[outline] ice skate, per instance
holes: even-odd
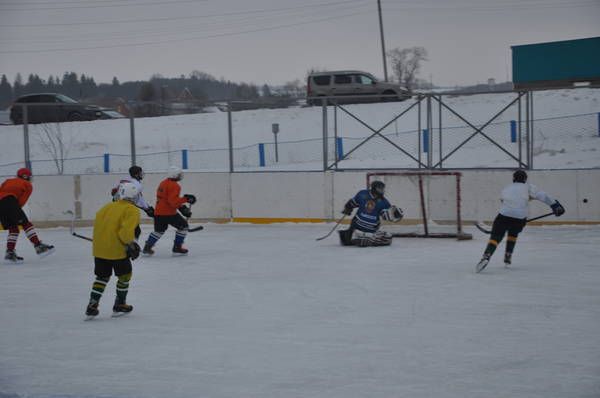
[[[19,264],[23,262],[23,258],[17,255],[15,251],[13,250],[7,250],[5,255],[5,259],[7,263],[12,263]]]
[[[488,264],[490,259],[490,255],[488,254],[484,254],[482,258],[476,267],[476,273],[480,273]]]
[[[54,246],[45,244],[41,242],[39,244],[35,245],[35,249],[38,256],[43,257],[44,257],[51,254],[55,251]]]
[[[188,249],[185,248],[181,245],[174,245],[172,250],[173,256],[184,256],[188,254]]]
[[[86,313],[85,311],[86,316],[86,320],[90,320],[95,318],[99,313],[98,307],[98,303],[89,303],[86,309]]]
[[[142,255],[148,257],[154,255],[155,252],[149,244],[145,244],[143,249],[142,251]]]
[[[119,317],[129,313],[133,310],[133,306],[132,306],[128,304],[119,302],[117,298],[113,307],[113,312],[112,317]]]
[[[505,267],[507,268],[511,265],[511,261],[512,253],[505,253],[504,260]]]

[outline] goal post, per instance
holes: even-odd
[[[392,233],[396,237],[454,238],[461,240],[472,239],[472,235],[464,232],[461,215],[461,183],[462,173],[447,171],[398,171],[372,172],[367,174],[367,188],[374,180],[380,180],[386,184],[386,197],[391,203],[404,210],[404,219],[398,223],[384,223],[384,229]]]

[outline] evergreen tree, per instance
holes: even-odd
[[[14,97],[19,97],[23,95],[24,93],[23,79],[20,73],[17,73],[13,86],[13,89]]]
[[[3,74],[0,80],[0,104],[2,109],[3,109],[10,104],[13,98],[13,91],[11,86],[7,79],[6,75]]]

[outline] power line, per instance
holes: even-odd
[[[152,6],[161,5],[166,6],[178,4],[200,3],[205,3],[211,0],[175,0],[173,1],[160,1],[154,2],[132,3],[124,3],[121,1],[115,4],[91,5],[79,5],[60,7],[50,7],[28,8],[14,8],[0,9],[0,11],[36,11],[59,10],[84,9],[109,8],[123,7]],[[60,3],[51,3],[54,5],[64,3],[62,4],[77,3],[75,2],[62,2]],[[23,5],[28,3],[12,3],[15,5]],[[1,5],[7,5],[6,3]]]
[[[184,41],[190,41],[223,37],[227,37],[259,32],[276,30],[322,22],[341,19],[359,15],[369,14],[370,12],[361,11],[359,12],[336,16],[289,24],[279,25],[234,32],[187,38],[180,39],[160,40],[149,42],[144,42],[125,44],[108,45],[70,48],[59,48],[28,50],[0,50],[0,54],[14,54],[35,53],[62,52],[118,48],[148,46],[160,44],[177,43]]]
[[[252,28],[258,24],[263,27],[266,24],[277,22],[273,19],[290,18],[310,18],[336,15],[329,15],[333,11],[337,14],[338,10],[302,10],[296,10],[282,14],[259,16],[247,16],[233,20],[217,21],[202,24],[201,26],[195,25],[191,28],[186,29],[179,25],[173,28],[163,29],[153,28],[121,31],[108,34],[100,32],[64,35],[45,35],[41,37],[8,37],[0,38],[0,42],[19,43],[32,43],[39,44],[61,42],[99,41],[125,39],[134,39],[140,36],[145,39],[150,37],[179,36],[186,34],[203,33],[209,33],[226,29],[243,29]],[[372,7],[369,5],[356,5],[343,9],[347,12]]]
[[[525,1],[515,2],[502,2],[498,1],[488,5],[476,4],[478,5],[466,4],[459,4],[449,5],[445,2],[443,5],[431,4],[423,4],[415,5],[407,3],[397,3],[397,2],[386,4],[386,11],[407,11],[416,10],[431,11],[444,10],[477,11],[492,11],[511,10],[534,9],[546,9],[561,8],[576,7],[599,6],[600,4],[597,0],[584,0],[577,2],[571,1],[567,3],[561,2],[550,3],[546,1],[542,2],[538,1],[532,2]]]
[[[333,5],[356,3],[365,3],[367,0],[343,0],[327,3],[315,4],[291,7],[245,11],[241,11],[218,14],[211,14],[201,15],[172,17],[150,18],[119,20],[90,21],[84,22],[56,23],[13,24],[4,24],[1,26],[5,28],[9,27],[14,28],[37,27],[64,26],[92,25],[123,24],[149,22],[158,22],[184,20],[240,15],[257,14],[287,10],[301,9],[309,7],[327,7]]]

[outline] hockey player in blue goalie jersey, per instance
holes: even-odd
[[[387,246],[391,244],[392,239],[392,235],[387,232],[379,230],[381,222],[380,218],[388,221],[397,222],[401,220],[403,216],[402,210],[393,205],[384,197],[385,189],[385,184],[380,181],[375,181],[371,183],[370,189],[361,190],[351,199],[346,203],[342,214],[351,215],[354,208],[359,208],[353,218],[349,229],[338,231],[340,238],[341,244],[345,246],[357,246],[361,247],[374,246]]]

